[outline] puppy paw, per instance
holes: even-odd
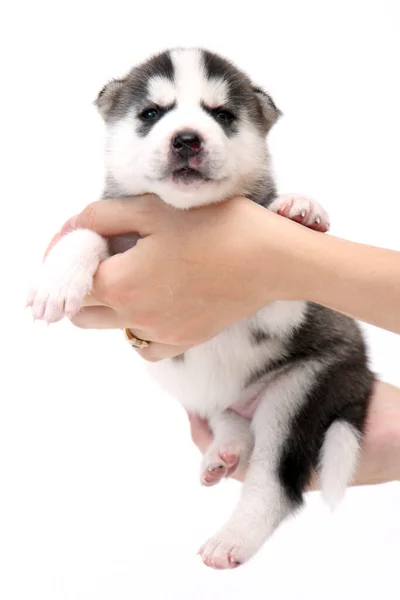
[[[32,315],[35,320],[42,320],[49,324],[74,315],[81,309],[85,296],[91,292],[93,277],[99,263],[106,255],[107,250],[106,243],[102,238],[93,232],[84,230],[80,230],[71,233],[60,240],[50,252],[45,261],[41,266],[28,295],[26,306],[31,308]]]
[[[323,232],[327,232],[330,226],[328,214],[318,202],[307,197],[295,194],[279,195],[268,208],[268,209],[280,215],[295,221],[309,228]]]
[[[32,287],[29,293],[27,301],[27,306],[31,307],[32,315],[35,320],[43,320],[47,323],[53,323],[59,321],[66,316],[70,317],[77,313],[81,309],[84,298],[90,292],[92,285],[92,275],[85,265],[78,265],[72,266],[62,273],[56,273],[51,269],[47,268],[45,263],[37,281]]]
[[[244,444],[242,444],[237,441],[229,441],[218,444],[213,443],[203,458],[200,477],[202,485],[207,486],[212,486],[220,482],[222,478],[231,477],[237,471],[239,464],[242,464],[248,460],[251,448]]]
[[[208,540],[199,550],[199,554],[204,564],[215,569],[231,569],[236,568],[246,562],[256,553],[259,548],[259,544],[253,544],[251,540],[240,535],[233,530],[223,529],[222,531]]]

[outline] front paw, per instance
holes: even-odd
[[[330,226],[328,214],[319,203],[314,200],[304,196],[294,194],[280,195],[267,208],[280,215],[295,221],[309,228],[322,232],[327,232]]]
[[[81,310],[85,296],[92,290],[93,277],[101,261],[107,257],[107,245],[105,240],[97,234],[91,231],[82,229],[69,233],[54,246],[39,269],[37,276],[29,292],[26,305],[31,308],[34,319],[43,320],[48,323],[53,323],[59,321],[64,317],[71,317]]]
[[[53,323],[59,321],[65,317],[71,317],[77,313],[81,308],[85,297],[90,291],[92,287],[92,273],[86,269],[84,265],[76,265],[72,266],[67,270],[61,273],[55,272],[44,263],[38,277],[38,279],[31,288],[28,295],[27,306],[31,307],[32,315],[35,320],[43,320],[47,323]]]

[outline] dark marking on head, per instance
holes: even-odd
[[[247,112],[247,115],[254,124],[265,134],[267,133],[282,114],[275,104],[271,97],[261,88],[254,85],[248,76],[231,62],[223,57],[204,49],[201,51],[204,69],[208,79],[218,79],[222,80],[226,83],[228,90],[228,100],[226,108],[239,118],[243,112]]]
[[[266,134],[283,114],[281,110],[277,107],[272,98],[262,88],[258,87],[253,87],[253,90],[257,98],[261,112],[261,120],[265,120]]]
[[[229,137],[236,133],[238,129],[237,124],[237,117],[232,111],[225,107],[216,107],[218,108],[209,107],[202,103],[202,107],[222,128],[227,136]]]
[[[128,112],[134,106],[139,113],[145,110],[148,106],[149,83],[151,79],[158,76],[173,81],[174,79],[174,69],[169,50],[153,56],[141,65],[135,67],[122,79],[114,80],[109,83],[102,89],[95,102],[95,103],[103,117],[107,121],[111,121],[119,119],[125,116]]]
[[[95,104],[103,118],[106,118],[111,111],[125,82],[125,79],[114,79],[107,83],[102,89],[95,100]]]
[[[248,117],[263,134],[267,134],[282,113],[276,106],[271,97],[259,87],[254,86],[249,77],[231,62],[222,56],[204,49],[200,49],[205,73],[208,79],[220,79],[226,83],[228,91],[228,100],[226,106],[220,107],[207,107],[211,114],[220,124],[228,136],[234,135],[237,130],[237,121],[245,112]],[[174,82],[174,68],[169,49],[151,57],[140,65],[135,67],[123,78],[110,81],[100,92],[95,103],[106,122],[122,118],[134,105],[139,113],[152,106],[148,106],[149,81],[154,77],[159,76]],[[146,135],[151,128],[150,122],[143,127],[139,127],[139,135]]]

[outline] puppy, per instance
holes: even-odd
[[[323,497],[333,507],[342,497],[357,464],[374,377],[369,369],[366,348],[358,326],[352,319],[312,303],[280,301],[269,304],[248,320],[228,328],[211,340],[177,358],[148,365],[154,377],[189,410],[208,420],[215,438],[201,467],[201,483],[209,486],[234,473],[239,465],[248,466],[239,503],[227,522],[199,551],[205,564],[217,568],[234,568],[252,557],[285,518],[299,508],[313,472],[318,471]],[[95,102],[106,124],[105,182],[104,198],[153,193],[172,206],[183,210],[242,194],[272,211],[322,231],[328,230],[328,216],[318,204],[302,196],[277,196],[265,137],[282,114],[268,94],[251,82],[248,76],[226,59],[202,49],[174,49],[159,54],[104,87]],[[118,250],[118,239],[105,240],[90,230],[77,230],[65,236],[49,253],[28,299],[34,318],[54,322],[78,312],[92,285],[92,278],[100,262]]]

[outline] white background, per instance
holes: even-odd
[[[329,209],[333,235],[399,250],[399,146],[400,142],[399,27],[396,0],[329,2],[207,1],[19,2],[10,0],[2,4],[1,26],[1,283],[0,548],[0,596],[2,600],[236,599],[309,599],[399,597],[400,531],[400,484],[350,490],[339,512],[330,517],[314,493],[302,515],[282,528],[251,563],[233,572],[215,572],[204,567],[196,555],[199,546],[226,517],[237,497],[240,487],[232,481],[212,490],[200,488],[198,481],[199,454],[190,441],[185,413],[173,399],[164,396],[146,379],[141,362],[125,343],[120,332],[84,332],[65,322],[49,328],[32,322],[23,307],[30,276],[48,242],[62,222],[100,194],[102,183],[102,127],[91,101],[108,78],[118,76],[148,54],[171,45],[202,45],[231,57],[269,90],[285,115],[270,137],[281,190],[312,194]],[[368,326],[373,365],[383,379],[400,385],[398,336]]]

